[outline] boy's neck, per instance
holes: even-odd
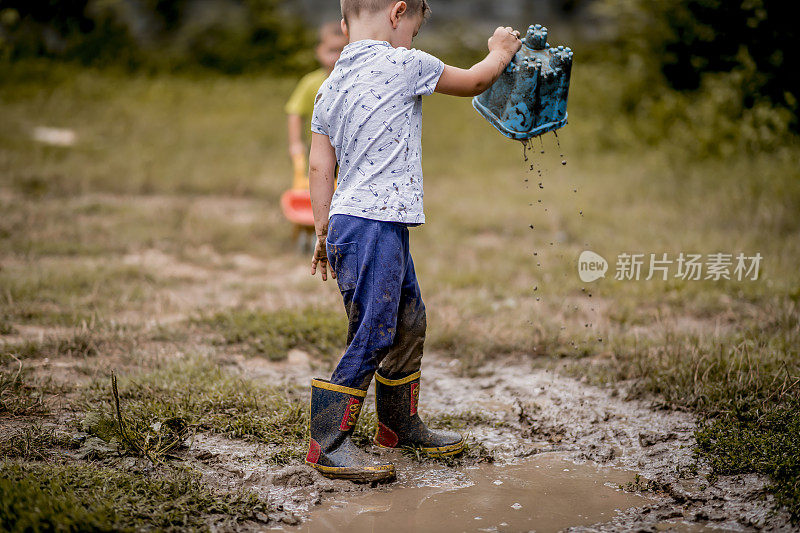
[[[370,40],[385,41],[395,46],[392,40],[394,32],[391,24],[386,13],[380,12],[373,14],[363,14],[357,18],[351,19],[348,24],[349,42],[351,43],[362,40]]]

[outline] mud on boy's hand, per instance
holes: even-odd
[[[315,275],[317,270],[317,266],[320,266],[321,276],[323,281],[327,281],[328,263],[326,244],[326,236],[318,236],[318,238],[312,260],[311,275]],[[336,273],[332,268],[330,272],[332,278],[336,280]]]
[[[520,49],[522,44],[520,37],[520,32],[510,27],[498,27],[488,42],[488,47],[491,52],[499,52],[507,54],[509,58],[513,57]]]

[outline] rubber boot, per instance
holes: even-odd
[[[310,430],[310,445],[305,464],[317,469],[324,477],[346,479],[358,482],[389,481],[395,477],[395,468],[393,464],[380,463],[360,449],[352,442],[351,435],[356,425],[367,391],[336,385],[320,379],[313,379],[312,384]]]
[[[391,448],[410,446],[417,448],[427,455],[436,457],[456,455],[465,449],[465,440],[461,434],[452,431],[428,429],[417,414],[421,371],[404,378],[392,380],[386,378],[377,371],[376,376],[376,404],[378,420],[378,428],[374,441],[379,446]]]

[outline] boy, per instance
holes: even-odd
[[[289,153],[294,165],[294,176],[293,189],[308,189],[307,166],[306,162],[307,154],[306,144],[309,133],[307,125],[311,118],[313,111],[315,97],[322,84],[332,71],[344,47],[347,43],[347,39],[343,33],[339,22],[330,22],[320,27],[318,44],[315,50],[316,57],[321,67],[302,78],[295,89],[285,107],[288,118]]]
[[[409,249],[408,227],[424,224],[421,158],[421,122],[422,96],[436,92],[459,96],[476,96],[493,84],[522,45],[517,31],[499,27],[489,41],[489,56],[468,70],[447,66],[433,56],[409,47],[429,11],[427,0],[342,0],[342,30],[350,39],[332,73],[318,93],[311,128],[310,182],[317,237],[311,273],[320,268],[322,280],[327,280],[327,263],[340,289],[349,320],[348,346],[330,380],[312,379],[310,445],[306,462],[324,475],[361,481],[382,481],[395,477],[394,464],[381,464],[355,446],[350,438],[372,377],[376,375],[376,407],[379,428],[373,441],[383,447],[413,446],[432,456],[454,455],[464,450],[464,438],[456,432],[430,430],[417,415],[421,359],[426,327],[425,310]],[[334,171],[339,162],[338,187],[334,193]]]

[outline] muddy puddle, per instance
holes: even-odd
[[[366,493],[337,495],[312,511],[303,525],[292,530],[313,533],[347,531],[351,533],[374,532],[387,533],[417,531],[532,531],[543,532],[558,531],[571,526],[589,525],[610,520],[620,511],[650,503],[646,498],[620,490],[619,486],[633,480],[634,474],[624,470],[598,467],[588,464],[576,465],[557,453],[544,453],[514,464],[502,465],[482,465],[461,470],[462,477],[437,480],[436,476],[424,477],[414,484],[412,480],[401,480],[394,488]]]

